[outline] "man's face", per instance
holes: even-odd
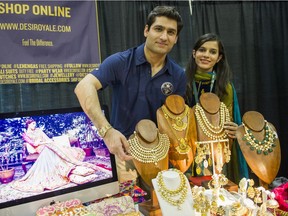
[[[151,25],[150,30],[148,30],[148,26],[146,24],[144,31],[144,35],[146,38],[146,45],[147,49],[156,54],[166,54],[170,52],[173,47],[176,43],[178,38],[177,33],[177,21],[168,18],[164,16],[160,16],[162,17],[156,17],[155,22]]]

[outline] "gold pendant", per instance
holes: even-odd
[[[177,121],[175,125],[174,123],[171,125],[174,130],[179,131],[184,131],[187,127],[187,123],[185,123],[181,121],[181,123],[180,125]]]
[[[198,164],[196,168],[196,172],[199,176],[200,175],[202,170],[201,169],[199,165]]]
[[[210,156],[209,155],[208,161],[208,165],[211,166],[212,166],[212,160]]]
[[[189,146],[184,138],[182,138],[178,141],[180,141],[178,147],[177,145],[176,149],[179,154],[186,154],[190,151],[191,147]]]

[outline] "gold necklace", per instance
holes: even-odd
[[[159,140],[157,145],[151,148],[143,146],[139,141],[138,137],[136,132],[134,130],[134,138],[128,140],[128,142],[130,146],[130,151],[133,158],[143,163],[154,163],[156,166],[158,162],[166,157],[170,146],[170,142],[169,138],[166,134],[162,134],[158,132],[158,136]]]
[[[267,155],[272,152],[273,152],[273,148],[276,147],[276,143],[275,142],[276,138],[276,134],[270,127],[266,120],[265,121],[265,127],[264,125],[265,134],[264,139],[261,141],[257,140],[253,134],[251,129],[247,129],[249,128],[243,123],[242,123],[244,127],[245,133],[242,139],[244,141],[246,141],[246,144],[251,147],[250,148],[250,150],[254,151],[255,149],[258,155],[262,154]]]
[[[185,123],[185,127],[184,131],[186,129],[185,137],[179,137],[176,132],[177,131],[181,131],[172,126],[174,125],[170,123],[168,117],[171,117],[167,114],[169,113],[165,113],[167,111],[168,112],[168,109],[163,104],[162,108],[164,115],[165,119],[166,119],[169,126],[174,136],[177,140],[178,142],[178,146],[176,147],[176,151],[180,154],[187,154],[190,150],[191,148],[189,144],[188,145],[188,141],[187,137],[188,137],[190,118],[189,117],[190,115],[189,108],[186,104],[185,107],[185,111],[182,113],[185,113],[185,115],[181,114],[179,118],[179,119],[183,119],[180,121],[183,121],[184,117],[187,117],[187,123]],[[176,116],[172,117],[174,118],[174,119],[179,117]],[[182,130],[184,128],[183,126]],[[175,132],[174,129],[176,130],[176,131]],[[165,109],[166,111],[164,111]],[[187,126],[188,124],[188,128]]]
[[[180,170],[171,168],[168,171],[173,171],[178,173],[180,179],[180,183],[178,187],[177,188],[173,190],[168,188],[165,184],[165,183],[163,179],[163,172],[167,172],[166,171],[168,170],[164,171],[159,172],[156,178],[157,182],[159,188],[158,191],[163,199],[164,200],[169,203],[173,205],[178,207],[178,209],[181,209],[180,205],[184,203],[185,202],[188,191],[188,190],[186,182],[186,178],[185,176]],[[178,197],[176,198],[173,197]]]
[[[169,118],[176,121],[175,122],[174,124],[173,122],[171,126],[176,130],[179,131],[184,131],[187,127],[187,123],[185,122],[184,121],[185,116],[186,117],[189,112],[189,108],[188,105],[185,105],[185,109],[184,110],[181,114],[178,115],[172,114],[164,104],[161,108],[164,114],[164,116],[168,121],[168,117]]]
[[[220,116],[220,120],[219,125],[214,126],[208,119],[204,111],[204,110],[199,103],[196,104],[195,113],[196,119],[201,129],[206,136],[213,140],[219,140],[224,139],[228,136],[227,135],[224,131],[224,124],[226,121],[230,121],[230,117],[228,108],[226,106],[222,101],[220,104],[220,113],[219,111]]]

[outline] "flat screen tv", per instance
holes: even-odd
[[[36,211],[40,208],[55,202],[78,198],[84,203],[115,194],[119,193],[119,187],[114,156],[110,154],[103,140],[98,136],[97,131],[90,120],[80,107],[75,108],[69,108],[48,110],[8,113],[0,113],[0,145],[1,165],[14,169],[16,174],[11,178],[1,179],[0,188],[0,215],[35,215]],[[37,192],[22,191],[13,187],[18,179],[23,179],[26,174],[28,174],[30,169],[33,170],[33,174],[38,180],[41,179],[40,184],[45,183],[43,172],[38,173],[37,169],[31,169],[43,161],[43,156],[40,161],[40,158],[45,149],[38,154],[29,152],[23,135],[27,129],[27,122],[32,121],[36,122],[36,127],[42,130],[56,144],[67,146],[67,148],[81,148],[82,156],[82,162],[96,165],[97,169],[92,174],[94,177],[85,181],[73,181],[68,180],[66,184],[60,186],[53,189],[47,189]],[[103,112],[108,116],[108,111],[107,107],[103,107]],[[13,153],[10,157],[6,157],[8,152]],[[52,177],[48,173],[48,178]]]

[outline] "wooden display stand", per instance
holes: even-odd
[[[281,161],[281,153],[280,144],[276,130],[274,126],[270,123],[266,121],[261,113],[254,111],[249,111],[244,114],[242,119],[243,125],[238,127],[236,132],[236,136],[242,152],[249,166],[259,179],[259,184],[268,190],[268,186],[275,178],[279,170]],[[259,145],[255,142],[262,142]],[[272,133],[276,137],[272,138]],[[265,141],[269,136],[269,141]]]
[[[218,174],[222,172],[222,168],[224,164],[229,162],[230,156],[231,141],[225,133],[224,126],[225,121],[231,121],[227,107],[222,103],[217,95],[213,93],[204,93],[200,95],[199,102],[192,109],[195,114],[195,118],[197,123],[197,152],[195,158],[195,163],[199,153],[200,145],[202,149],[206,149],[205,153],[209,152],[209,160],[212,160],[212,166],[204,166],[203,170],[201,170],[201,175],[199,171],[198,175],[210,176],[214,174]]]
[[[191,108],[186,105],[184,100],[182,96],[176,95],[171,95],[166,98],[164,105],[158,109],[156,113],[158,126],[160,132],[168,135],[171,143],[169,151],[169,161],[172,165],[174,167],[178,169],[182,172],[186,172],[193,162],[196,149],[195,141],[197,136],[196,125],[195,118]]]
[[[139,148],[145,148],[146,155],[141,159],[140,149],[135,149],[135,157],[133,157],[133,162],[137,171],[143,180],[150,188],[151,199],[149,201],[143,202],[139,204],[139,210],[143,215],[148,216],[161,216],[162,214],[151,180],[155,178],[160,171],[168,169],[168,151],[170,145],[168,136],[159,133],[155,123],[150,120],[144,119],[137,123],[134,134],[130,136],[128,141],[130,145],[137,144]],[[151,157],[151,156],[156,153],[152,150],[160,146],[162,148],[168,150],[164,151],[159,150],[161,154],[154,155],[156,157]],[[151,153],[147,153],[151,148]],[[135,144],[135,138],[138,139],[137,140]],[[157,157],[161,157],[156,160]],[[151,160],[154,158],[155,161]]]

